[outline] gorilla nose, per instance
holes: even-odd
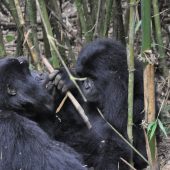
[[[90,89],[91,87],[91,83],[87,78],[84,82],[84,86],[86,90]]]

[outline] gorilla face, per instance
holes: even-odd
[[[126,49],[121,45],[117,42],[112,42],[114,41],[107,39],[103,40],[97,40],[90,43],[83,48],[79,54],[76,65],[76,72],[79,77],[87,77],[86,81],[82,83],[82,89],[86,97],[89,102],[96,102],[102,107],[104,105],[110,107],[114,105],[108,106],[114,102],[117,106],[119,100],[122,104],[125,99],[124,99],[126,92],[127,86],[128,74],[126,54]],[[124,95],[121,99],[120,95]],[[109,108],[105,110],[110,110]]]
[[[117,73],[110,70],[104,65],[102,60],[99,58],[93,58],[93,62],[86,63],[86,65],[84,65],[80,62],[79,61],[80,60],[82,56],[78,56],[80,57],[76,66],[76,72],[78,76],[78,77],[85,78],[86,78],[85,80],[80,83],[80,87],[83,92],[83,93],[87,99],[88,102],[92,102],[102,104],[104,99],[105,99],[106,93],[106,91],[110,85],[110,84]]]

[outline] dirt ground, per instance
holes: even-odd
[[[170,170],[170,138],[168,139],[163,138],[162,140],[158,145],[158,152],[159,158],[161,169],[162,170]]]

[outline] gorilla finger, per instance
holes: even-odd
[[[62,80],[60,80],[57,86],[57,87],[60,91],[62,89],[64,85],[64,81]]]
[[[49,74],[49,80],[53,80],[59,72],[59,70],[54,70],[53,72]]]
[[[59,74],[55,77],[54,84],[57,86],[58,85],[60,80],[61,80],[62,77],[61,74]]]
[[[55,85],[51,82],[48,82],[50,83],[46,84],[46,88],[49,92],[54,86]]]
[[[53,88],[51,94],[53,95],[51,96],[56,96],[57,93],[56,88]]]
[[[63,86],[62,91],[61,89],[62,93],[66,93],[68,90],[67,86]]]

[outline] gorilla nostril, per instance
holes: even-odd
[[[84,85],[85,89],[90,89],[91,87],[90,81],[86,80],[85,82],[84,80]]]
[[[13,87],[11,87],[8,83],[7,86],[7,93],[12,96],[15,96],[17,94],[17,90]]]

